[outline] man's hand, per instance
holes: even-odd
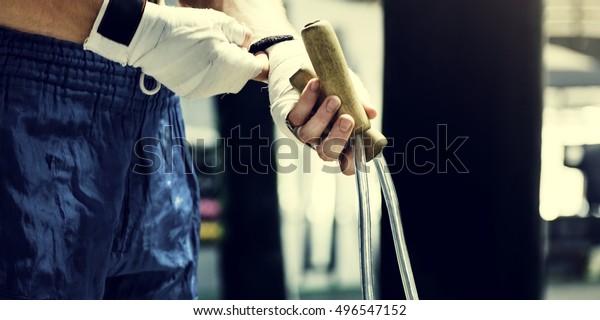
[[[323,160],[328,161],[339,160],[341,171],[348,176],[355,173],[352,146],[346,146],[354,127],[354,121],[350,115],[342,115],[333,122],[340,105],[339,97],[328,96],[320,106],[315,105],[320,92],[320,82],[315,79],[309,82],[304,91],[300,94],[292,87],[289,81],[290,77],[302,67],[310,68],[310,62],[299,35],[289,22],[281,0],[179,0],[180,4],[186,6],[220,9],[252,29],[254,41],[272,35],[293,35],[297,40],[284,42],[267,49],[270,66],[268,71],[269,93],[271,104],[271,113],[276,126],[287,136],[312,146]],[[368,117],[372,119],[376,116],[376,111],[367,102],[368,94],[358,78],[354,77],[355,86],[363,102]]]
[[[130,43],[122,44],[112,41],[98,31],[107,6],[108,1],[105,1],[92,30],[84,44],[84,48],[125,65],[140,67],[144,72],[180,95],[194,98],[211,96],[216,94],[238,92],[248,81],[266,72],[268,62],[265,56],[254,56],[246,51],[251,42],[252,34],[250,29],[224,13],[207,9],[181,8],[162,6],[147,2],[139,25]]]
[[[316,106],[317,100],[320,93],[320,83],[318,79],[312,79],[301,94],[297,103],[289,113],[287,120],[298,139],[314,148],[322,160],[327,161],[332,161],[339,160],[341,170],[344,174],[349,175],[354,174],[355,170],[353,160],[353,151],[352,146],[346,146],[354,128],[354,120],[349,114],[344,114],[335,119],[336,115],[341,103],[340,99],[336,96],[329,96],[324,100],[320,106]],[[362,103],[368,116],[371,120],[377,115],[376,110],[368,104]]]

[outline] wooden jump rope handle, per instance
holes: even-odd
[[[375,129],[371,129],[371,125],[360,99],[353,85],[348,66],[342,51],[340,44],[333,28],[330,23],[324,20],[318,20],[305,26],[301,33],[307,51],[315,71],[316,75],[309,69],[301,69],[289,79],[295,89],[302,92],[308,81],[313,78],[318,77],[321,83],[321,94],[318,104],[327,96],[332,95],[338,96],[342,103],[337,115],[346,114],[351,115],[355,121],[354,134],[362,134],[364,139],[366,160],[369,161],[380,153],[387,144],[385,136]]]

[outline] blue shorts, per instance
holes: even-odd
[[[0,297],[12,299],[193,299],[197,297],[197,254],[199,247],[199,192],[189,149],[183,144],[184,130],[178,97],[164,87],[157,95],[147,96],[138,87],[140,71],[113,63],[83,49],[81,45],[0,28]]]

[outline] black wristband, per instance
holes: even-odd
[[[250,46],[249,51],[250,53],[255,54],[260,51],[264,51],[268,48],[276,44],[281,42],[293,40],[293,36],[289,35],[280,35],[276,36],[270,36],[262,39],[256,42]]]
[[[128,46],[131,42],[140,23],[144,10],[146,4],[146,0],[110,0],[103,17],[98,27],[98,33],[107,38],[121,44]]]

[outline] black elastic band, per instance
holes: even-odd
[[[268,48],[278,43],[286,41],[293,40],[293,36],[289,35],[280,35],[276,36],[270,36],[262,39],[256,42],[250,46],[249,51],[250,53],[255,54],[260,51],[264,51]]]
[[[107,38],[116,42],[127,46],[131,43],[142,17],[146,2],[145,0],[110,0],[98,29],[98,33]]]

